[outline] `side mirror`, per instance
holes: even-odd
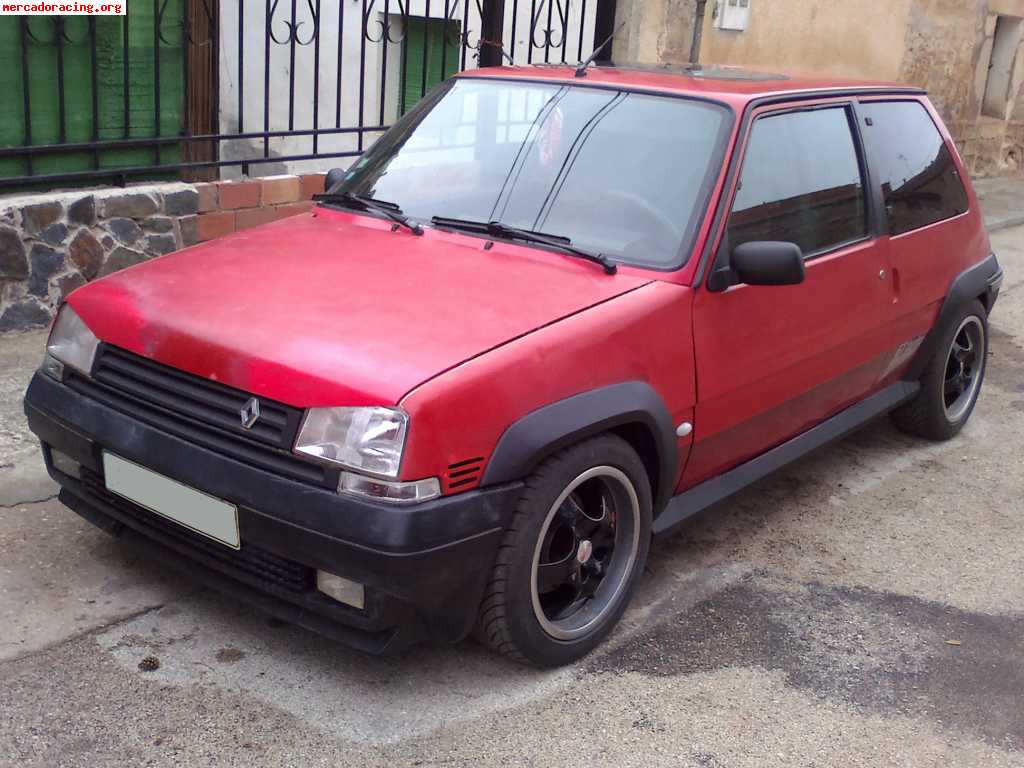
[[[732,251],[730,264],[738,282],[750,285],[776,286],[801,284],[805,278],[805,270],[802,250],[797,244],[789,242],[767,241],[758,241],[741,244]]]
[[[325,180],[325,191],[330,191],[345,178],[347,171],[340,168],[333,168],[327,172]]]

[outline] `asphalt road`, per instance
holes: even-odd
[[[640,597],[608,646],[572,668],[543,674],[506,663],[468,642],[456,648],[419,648],[397,659],[370,659],[293,627],[280,625],[196,586],[88,525],[56,502],[33,441],[24,428],[19,397],[41,354],[43,334],[0,337],[0,766],[212,765],[685,766],[716,768],[754,766],[1024,766],[1024,334],[1024,227],[992,237],[1008,275],[994,315],[988,377],[975,416],[960,438],[945,444],[928,444],[900,435],[884,420],[785,471],[656,547]],[[157,656],[160,669],[141,672],[139,662]]]

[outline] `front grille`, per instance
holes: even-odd
[[[91,379],[70,372],[67,384],[78,392],[143,422],[234,459],[291,478],[327,487],[337,485],[330,471],[294,456],[291,451],[303,414],[301,409],[264,398],[257,398],[261,415],[250,430],[242,426],[240,413],[252,396],[244,391],[163,365],[109,345],[102,345]]]
[[[235,550],[218,543],[115,494],[108,490],[101,476],[83,467],[81,471],[82,486],[87,496],[134,520],[143,533],[156,534],[172,541],[177,549],[185,554],[198,554],[216,562],[221,570],[240,580],[257,583],[264,588],[278,588],[294,593],[301,593],[313,588],[314,569],[286,559],[250,544],[243,544],[241,549]]]

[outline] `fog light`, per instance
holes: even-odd
[[[60,472],[76,479],[80,479],[80,463],[75,460],[66,454],[51,448],[51,462],[54,468]]]
[[[417,481],[405,482],[386,481],[348,472],[343,472],[339,484],[339,491],[355,494],[383,502],[398,504],[406,504],[426,501],[440,496],[440,484],[437,478],[429,478]]]
[[[365,608],[365,594],[364,585],[324,571],[317,571],[317,587],[319,591],[340,602],[361,610]]]
[[[43,372],[58,381],[62,381],[64,374],[64,364],[50,354],[46,354],[41,369]]]

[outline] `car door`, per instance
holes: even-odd
[[[725,290],[697,290],[693,310],[694,338],[698,388],[692,453],[679,488],[687,487],[727,469],[803,431],[866,395],[876,385],[891,357],[892,340],[886,323],[892,312],[886,240],[877,237],[878,202],[872,194],[853,102],[829,101],[807,105],[776,106],[753,113],[737,183],[733,190],[719,253],[750,241],[787,241],[799,244],[804,254],[806,278],[800,285],[778,287],[734,285]]]

